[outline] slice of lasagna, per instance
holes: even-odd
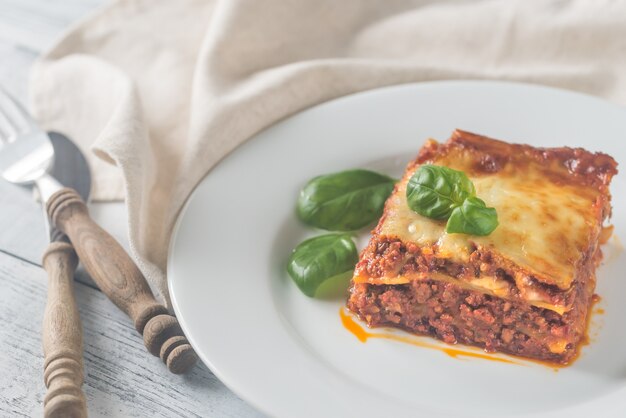
[[[352,280],[347,307],[371,326],[393,326],[418,334],[429,335],[451,344],[460,343],[479,346],[488,351],[498,351],[551,362],[565,364],[572,360],[584,335],[596,281],[595,271],[602,257],[600,248],[612,231],[602,225],[611,213],[609,185],[618,165],[609,155],[570,148],[536,148],[526,145],[512,144],[457,130],[445,145],[429,140],[409,167],[386,203],[384,212],[367,246],[361,254]],[[423,217],[407,206],[406,186],[413,173],[423,164],[439,165],[463,171],[475,185],[476,195],[497,210],[499,225],[488,237],[445,233],[446,222]]]

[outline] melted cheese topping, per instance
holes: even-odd
[[[526,270],[539,281],[557,286],[562,289],[569,289],[576,275],[578,264],[591,243],[595,243],[599,230],[593,204],[599,192],[591,188],[568,185],[558,185],[545,178],[545,170],[541,170],[532,162],[523,167],[508,166],[495,174],[472,173],[472,159],[460,152],[452,152],[431,163],[464,171],[475,185],[477,194],[488,206],[497,208],[499,227],[489,236],[483,237],[460,234],[446,234],[444,221],[436,221],[422,216],[409,209],[406,199],[406,185],[413,172],[408,172],[386,205],[386,216],[379,230],[380,235],[394,236],[405,242],[413,242],[420,246],[438,245],[437,256],[461,263],[467,262],[472,248],[488,248]],[[497,292],[498,281],[480,277],[474,285]]]

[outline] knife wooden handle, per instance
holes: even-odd
[[[145,345],[150,353],[161,358],[171,372],[178,374],[184,373],[191,369],[197,360],[197,356],[186,338],[176,318],[168,313],[167,309],[156,301],[143,275],[130,257],[116,240],[95,223],[90,217],[86,205],[75,190],[64,188],[54,194],[47,203],[46,209],[54,226],[65,233],[71,241],[81,261],[90,275],[106,296],[132,319],[138,332],[143,335]]]
[[[48,390],[44,399],[44,417],[49,418],[59,418],[63,417],[76,418],[87,417],[87,410],[85,396],[81,388],[83,381],[83,359],[82,328],[73,292],[73,278],[75,269],[77,265],[77,257],[71,245],[65,242],[52,242],[43,256],[43,265],[48,274],[48,283],[47,302],[42,326],[44,359],[44,381]]]

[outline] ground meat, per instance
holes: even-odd
[[[431,280],[416,280],[409,284],[401,285],[373,285],[365,283],[353,284],[347,307],[357,314],[371,326],[394,326],[414,333],[432,336],[450,344],[460,343],[478,346],[490,352],[496,351],[563,364],[568,362],[576,355],[578,343],[584,335],[587,312],[593,290],[592,286],[582,289],[577,307],[562,316],[552,311],[535,307],[521,302],[514,302],[471,290],[450,282]],[[556,343],[565,350],[561,352],[553,352]]]

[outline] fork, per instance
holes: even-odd
[[[82,326],[73,292],[73,276],[78,262],[76,253],[64,234],[54,228],[50,229],[47,215],[44,207],[44,217],[47,228],[50,232],[51,241],[43,257],[43,266],[49,277],[47,300],[42,326],[42,342],[44,354],[44,381],[48,391],[44,399],[44,417],[49,418],[65,417],[76,418],[87,416],[86,399],[81,387],[84,379],[83,358]],[[29,116],[7,93],[0,88],[0,153],[3,146],[17,140],[21,135],[29,133],[33,126]]]

